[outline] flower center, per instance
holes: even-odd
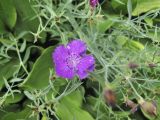
[[[80,61],[81,57],[79,55],[72,53],[67,57],[66,61],[69,68],[74,68],[75,69]]]

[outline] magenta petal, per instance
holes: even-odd
[[[85,42],[84,42],[81,40],[74,40],[67,44],[67,46],[61,45],[56,48],[52,54],[52,58],[55,65],[55,69],[56,75],[64,78],[73,79],[74,76],[77,75],[78,75],[80,79],[83,79],[87,77],[89,72],[92,72],[94,69],[94,65],[95,61],[93,56],[91,55],[86,55],[86,50],[87,48]]]
[[[90,0],[90,3],[91,7],[96,7],[97,3],[98,5],[98,0]]]
[[[55,50],[52,55],[52,59],[54,60],[56,75],[61,77],[71,79],[73,78],[75,74],[74,75],[74,70],[69,68],[67,65],[66,60],[67,59],[69,54],[68,49],[66,49],[64,45],[59,45],[61,46],[58,46]]]
[[[56,75],[60,77],[65,78],[72,79],[73,78],[75,74],[74,69],[69,68],[66,64],[61,63],[57,63],[56,65],[55,63],[55,67]]]
[[[82,79],[83,79],[87,77],[89,72],[92,72],[94,69],[95,60],[93,56],[91,55],[87,55],[83,57],[80,62],[77,66],[77,73],[81,80]]]
[[[67,57],[68,57],[68,52],[69,54],[68,49],[66,49],[64,45],[59,45],[61,46],[58,46],[52,54],[52,59],[53,59],[55,64],[60,63],[64,63]]]
[[[70,52],[75,53],[79,55],[82,55],[86,53],[86,49],[87,49],[85,42],[82,42],[84,41],[77,39],[79,40],[74,40],[70,42],[67,46],[67,48]]]

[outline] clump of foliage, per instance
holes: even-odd
[[[160,56],[160,35],[160,0],[100,0],[97,6],[91,7],[89,0],[1,0],[0,3],[0,111],[0,120],[14,120],[18,119],[33,120],[95,120],[121,120],[130,119],[141,120],[152,119],[159,120],[160,92],[160,81],[159,76],[160,70],[159,66]],[[87,52],[91,54],[95,57],[95,70],[86,79],[80,80],[76,77],[71,80],[66,79],[56,76],[54,65],[52,59],[52,53],[59,44],[65,44],[74,39],[81,39],[87,44]]]

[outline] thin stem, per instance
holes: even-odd
[[[126,79],[135,93],[137,96],[138,98],[139,96],[140,100],[144,100],[143,99],[138,93],[129,79],[129,77],[126,77]]]
[[[17,43],[16,41],[16,49],[17,53],[20,63],[20,64],[26,73],[28,76],[29,74],[29,73],[24,65],[20,55],[19,50]]]

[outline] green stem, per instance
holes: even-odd
[[[138,96],[140,100],[144,100],[143,99],[138,93],[129,79],[129,78],[126,77],[126,79],[135,93],[137,96],[137,98]]]
[[[17,53],[20,63],[20,64],[26,73],[28,76],[29,74],[29,73],[24,65],[20,55],[19,50],[17,43],[17,41],[15,39],[16,43],[16,49]]]

